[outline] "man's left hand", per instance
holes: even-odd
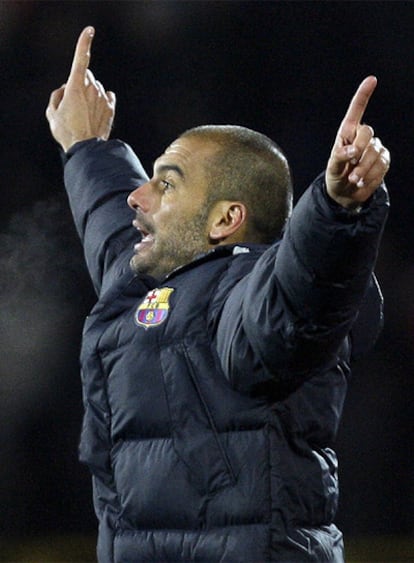
[[[369,76],[362,81],[353,98],[338,131],[327,166],[326,175],[326,181],[327,191],[330,197],[342,206],[349,209],[357,208],[369,198],[380,185],[390,166],[390,153],[374,135],[372,127],[361,122],[370,98],[376,87],[377,79],[373,76]]]

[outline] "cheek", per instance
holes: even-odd
[[[158,211],[154,214],[152,218],[156,231],[156,237],[165,243],[169,240],[173,244],[178,241],[183,240],[191,235],[190,231],[199,230],[201,221],[200,220],[203,214],[204,204],[204,197],[201,201],[197,194],[186,194],[186,197],[179,197],[175,191],[170,194],[165,196]],[[169,197],[175,197],[174,201],[170,201]]]
[[[174,219],[174,210],[169,207],[164,207],[152,216],[152,220],[156,230],[157,234],[161,233],[166,230]]]
[[[166,205],[157,213],[153,217],[153,221],[158,233],[161,234],[174,232],[187,222],[188,224],[188,219],[193,215],[190,211],[186,209],[184,205],[175,204],[174,206],[170,205]]]

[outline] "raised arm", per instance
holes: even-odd
[[[360,122],[377,80],[369,76],[359,87],[341,124],[328,162],[326,174],[320,176],[304,194],[294,209],[279,247],[271,247],[257,262],[253,270],[234,290],[225,304],[217,332],[217,345],[224,368],[230,379],[245,389],[270,375],[282,381],[302,381],[337,361],[338,352],[359,314],[367,299],[377,304],[366,324],[367,330],[363,345],[371,345],[377,335],[381,316],[380,298],[372,278],[380,240],[388,210],[388,197],[382,182],[389,165],[389,153],[373,135],[372,129]]]
[[[67,82],[59,88],[52,92],[46,112],[52,134],[56,141],[60,144],[64,151],[68,151],[75,143],[92,138],[108,139],[110,134],[115,112],[115,94],[110,91],[106,91],[101,83],[95,79],[89,67],[91,56],[91,47],[95,28],[88,26],[81,32],[76,46],[71,69]]]
[[[97,293],[105,292],[125,271],[129,271],[129,262],[132,252],[133,243],[137,241],[137,232],[132,226],[133,213],[127,205],[126,200],[129,193],[148,179],[138,159],[130,147],[118,140],[109,140],[115,109],[115,93],[105,90],[101,83],[95,79],[89,68],[91,45],[95,30],[89,26],[82,31],[77,42],[71,70],[66,84],[52,92],[46,114],[53,136],[67,154],[64,172],[65,185],[76,227],[83,245],[88,268]]]

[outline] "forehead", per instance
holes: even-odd
[[[186,138],[178,138],[169,145],[165,151],[155,162],[154,167],[161,166],[177,166],[181,168],[185,176],[193,175],[202,172],[208,158],[214,154],[218,148],[214,142],[196,137],[188,137]]]

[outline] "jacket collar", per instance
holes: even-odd
[[[241,254],[249,253],[255,251],[263,252],[269,245],[252,244],[248,243],[236,243],[238,244],[225,245],[221,245],[206,252],[198,255],[191,261],[185,265],[179,266],[170,272],[159,281],[163,282],[170,279],[176,275],[191,269],[207,262],[220,258],[234,256]]]

